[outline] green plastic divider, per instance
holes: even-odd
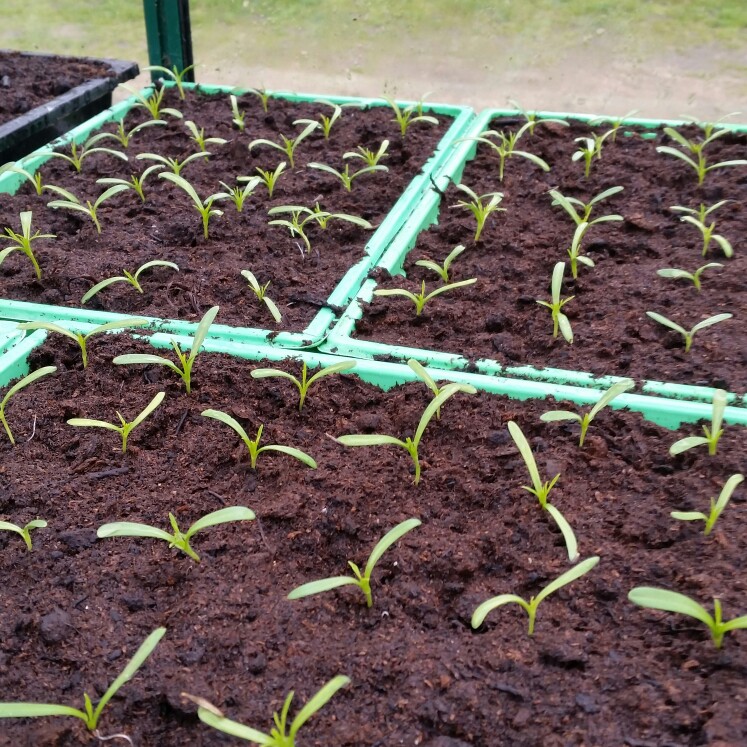
[[[17,325],[11,322],[6,322],[0,321],[0,352],[8,349],[18,342],[23,339],[23,332],[17,329]]]
[[[413,179],[366,244],[363,257],[350,268],[332,291],[326,302],[303,332],[281,332],[249,327],[228,327],[219,324],[211,328],[211,335],[248,341],[260,340],[276,346],[290,349],[312,346],[321,342],[336,319],[336,308],[344,307],[352,300],[369,271],[401,229],[422,196],[431,186],[431,179],[437,176],[451,157],[451,146],[469,127],[474,115],[472,108],[445,104],[424,104],[424,111],[454,117],[453,122],[420,172]],[[98,324],[122,318],[122,314],[90,311],[86,309],[0,300],[0,318],[31,321],[70,320]],[[123,118],[138,100],[132,96],[75,128],[43,149],[63,147],[73,142],[81,144],[105,124]],[[272,97],[299,102],[312,102],[320,98],[340,104],[354,104],[363,108],[388,106],[384,99],[344,97],[278,91],[270,92]],[[248,90],[235,87],[184,83],[184,88],[199,91],[209,95],[240,95]],[[0,173],[0,193],[15,193],[23,183],[23,177],[11,172]],[[173,319],[157,319],[163,328],[179,334],[192,334],[196,324]],[[33,172],[50,158],[38,151],[22,160],[24,167]],[[148,86],[140,93],[147,96],[154,88]],[[398,102],[400,106],[407,106],[416,102]],[[173,87],[174,83],[165,83],[166,87]]]
[[[447,370],[475,370],[488,376],[516,377],[534,381],[605,390],[623,377],[609,375],[600,376],[580,371],[530,366],[504,366],[492,359],[471,360],[459,354],[435,350],[391,345],[354,338],[355,324],[364,314],[363,305],[371,302],[377,282],[369,277],[362,285],[356,297],[345,310],[320,349],[335,354],[365,359],[406,360],[413,357],[425,365]],[[438,222],[441,195],[432,189],[414,209],[402,229],[376,264],[390,273],[404,275],[403,264],[408,253],[416,244],[419,234]],[[488,128],[490,121],[497,117],[523,117],[522,112],[514,110],[489,109],[480,112],[468,129],[455,143],[452,155],[435,180],[439,189],[445,190],[450,181],[459,183],[467,162],[475,157],[477,143],[467,139],[476,136]],[[642,390],[648,394],[659,395],[669,399],[711,402],[715,388],[650,380],[642,383]],[[691,123],[678,120],[626,119],[624,125],[654,129],[663,126],[683,126]],[[542,111],[534,113],[538,119],[557,118],[587,122],[600,115],[559,113]],[[727,400],[737,407],[747,407],[747,396],[730,393]],[[747,132],[747,125],[723,125],[740,134]]]

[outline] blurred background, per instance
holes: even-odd
[[[620,115],[636,108],[643,117],[677,117],[683,113],[710,120],[738,110],[744,113],[732,120],[747,121],[747,0],[443,0],[192,0],[190,7],[197,81],[314,93],[396,97],[473,105],[477,108],[505,105],[512,98],[528,109]],[[6,48],[137,60],[143,67],[148,61],[141,0],[1,0],[0,48]]]

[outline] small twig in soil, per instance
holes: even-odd
[[[264,544],[271,556],[274,556],[274,550],[269,543],[264,532],[263,527],[261,521],[259,517],[255,515],[255,521],[260,533],[261,538]]]
[[[211,496],[217,499],[223,503],[223,505],[227,505],[227,500],[225,497],[218,494],[213,491],[209,490],[205,491]]]
[[[134,747],[134,743],[131,738],[127,735],[123,733],[114,734],[106,736],[102,735],[97,729],[94,733],[95,738],[102,742],[111,740],[116,739],[122,739],[127,741],[130,745]]]
[[[26,439],[26,442],[29,442],[34,438],[36,429],[36,415],[33,416],[32,432],[30,436]]]
[[[113,476],[117,476],[121,475],[126,474],[130,471],[130,468],[126,466],[120,467],[102,471],[89,473],[85,476],[91,479],[100,479]]]
[[[175,436],[179,437],[178,436],[191,409],[187,408],[181,418],[179,422],[175,431]]]

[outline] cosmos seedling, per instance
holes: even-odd
[[[33,173],[21,167],[19,161],[18,163],[12,162],[0,166],[0,173],[9,172],[17,174],[23,177],[23,179],[32,185],[37,195],[41,195],[43,190],[48,185],[43,185],[41,172],[37,171]]]
[[[342,107],[330,101],[324,100],[318,100],[313,103],[325,105],[332,108],[332,112],[329,116],[322,113],[319,116],[319,121],[307,119],[300,119],[293,122],[294,126],[302,124],[308,125],[312,124],[321,127],[325,140],[329,140],[332,127],[342,114]]]
[[[99,527],[97,531],[97,538],[122,537],[144,537],[164,540],[169,543],[169,548],[175,547],[185,553],[196,562],[200,562],[200,557],[191,547],[190,540],[197,532],[216,525],[239,521],[250,521],[255,519],[255,514],[251,509],[241,506],[229,506],[206,515],[192,524],[186,532],[182,533],[173,514],[169,512],[169,520],[174,534],[149,525],[135,522],[117,522],[105,524]]]
[[[438,395],[427,406],[422,415],[413,438],[407,437],[403,440],[388,435],[378,434],[358,434],[344,435],[335,439],[341,444],[354,447],[369,446],[395,445],[405,449],[413,461],[415,471],[413,483],[417,485],[420,481],[421,469],[418,450],[421,439],[428,424],[444,403],[457,393],[475,394],[477,390],[471,385],[451,383],[444,386]]]
[[[733,248],[729,241],[722,235],[714,233],[716,225],[715,220],[709,224],[705,222],[708,215],[731,200],[722,200],[707,208],[703,203],[698,210],[679,205],[669,208],[673,211],[687,214],[680,218],[681,222],[686,222],[696,227],[700,232],[703,238],[703,245],[702,256],[705,257],[712,241],[716,242],[727,258],[733,257]]]
[[[232,187],[221,180],[220,184],[226,191],[217,193],[213,196],[215,200],[230,200],[234,205],[239,213],[243,211],[244,203],[253,193],[258,184],[262,181],[260,177],[249,177],[246,184],[243,188],[239,186]]]
[[[105,153],[125,161],[128,161],[128,156],[120,151],[101,147],[95,147],[96,143],[107,137],[110,133],[101,133],[90,138],[79,148],[78,144],[74,141],[70,144],[71,151],[70,155],[56,151],[44,152],[40,154],[56,158],[60,158],[71,164],[78,173],[82,172],[83,160],[94,153]]]
[[[113,139],[127,149],[133,136],[145,129],[154,126],[162,126],[167,124],[166,121],[157,119],[144,122],[134,127],[128,131],[125,126],[123,119],[120,119],[115,133],[101,133],[99,141],[106,139]]]
[[[724,622],[722,618],[721,601],[714,597],[714,616],[710,615],[704,607],[686,595],[668,590],[649,587],[636,587],[629,592],[628,598],[631,602],[647,609],[660,610],[685,615],[693,618],[705,624],[709,629],[716,648],[721,648],[725,634],[734,630],[747,628],[747,615]]]
[[[89,730],[100,737],[96,731],[102,711],[118,690],[132,678],[148,658],[166,632],[166,628],[162,627],[153,631],[140,646],[123,670],[106,691],[94,709],[90,696],[84,692],[84,711],[69,706],[43,703],[4,702],[0,704],[0,718],[22,718],[52,716],[69,716],[81,719]]]
[[[600,398],[590,411],[581,416],[571,411],[565,411],[561,410],[544,412],[539,418],[544,422],[554,422],[571,420],[579,422],[581,427],[579,447],[583,447],[584,442],[589,425],[600,411],[606,407],[619,395],[635,387],[635,382],[631,379],[623,379],[614,384],[602,394]]]
[[[588,121],[590,126],[599,126],[605,123],[609,123],[613,126],[603,134],[604,139],[609,137],[612,142],[616,142],[617,134],[620,129],[623,125],[624,121],[637,114],[639,110],[631,110],[619,118],[599,117]]]
[[[553,337],[557,338],[559,330],[563,337],[568,343],[572,344],[573,340],[573,332],[569,321],[567,317],[560,309],[575,297],[571,296],[561,300],[560,296],[562,285],[565,266],[565,262],[558,262],[554,267],[551,284],[551,302],[536,300],[537,303],[550,309],[551,310],[553,325]]]
[[[724,390],[716,389],[714,393],[712,401],[711,424],[702,426],[705,436],[693,436],[678,440],[670,447],[669,452],[672,457],[690,449],[707,445],[709,455],[714,456],[717,451],[717,445],[723,433],[723,417],[727,402],[727,394]]]
[[[0,521],[0,530],[10,531],[19,534],[25,542],[28,551],[32,551],[32,543],[30,534],[31,530],[39,528],[47,528],[47,521],[38,519],[37,520],[33,520],[22,527],[9,522]]]
[[[679,325],[660,314],[650,311],[645,314],[654,321],[679,333],[683,336],[685,343],[685,352],[689,353],[695,333],[703,329],[729,319],[734,315],[727,313],[712,316],[696,324],[688,331]]]
[[[508,102],[525,118],[529,135],[533,135],[537,125],[542,124],[553,124],[561,126],[568,127],[569,123],[564,120],[556,118],[544,118],[538,119],[536,113],[525,110],[516,100],[508,99]]]
[[[578,150],[573,153],[572,158],[574,162],[583,159],[584,165],[584,176],[588,178],[590,174],[591,165],[592,161],[595,156],[599,157],[601,153],[601,142],[597,143],[596,138],[583,137],[575,138],[575,142],[580,143]]]
[[[603,222],[618,221],[624,221],[623,216],[616,214],[612,214],[598,217],[592,220],[590,218],[593,207],[601,201],[606,199],[613,195],[623,191],[624,187],[616,186],[603,191],[596,195],[587,204],[579,199],[571,197],[567,197],[557,190],[550,190],[549,193],[553,198],[552,205],[560,205],[568,214],[577,226],[582,222],[586,222],[590,226]],[[583,214],[579,213],[577,208],[583,209]]]
[[[232,122],[240,132],[245,132],[245,110],[240,110],[238,106],[238,101],[236,95],[230,94],[230,101],[232,116]]]
[[[385,139],[381,144],[376,152],[362,146],[358,146],[356,151],[350,151],[343,154],[342,159],[361,159],[369,166],[376,166],[384,158],[390,157],[387,152],[389,144],[389,140]]]
[[[283,226],[289,229],[291,237],[296,236],[302,239],[306,247],[307,254],[311,252],[311,243],[305,228],[307,224],[315,222],[322,228],[326,228],[327,222],[331,219],[343,220],[368,230],[372,229],[372,225],[363,218],[346,214],[335,214],[319,209],[318,202],[314,210],[303,206],[283,205],[271,208],[268,212],[268,216],[290,214],[290,219],[279,218],[268,222],[268,225],[276,225]]]
[[[415,307],[416,317],[421,315],[428,301],[445,292],[477,283],[477,278],[473,278],[443,285],[426,294],[426,287],[424,279],[421,283],[421,291],[416,294],[403,288],[393,289],[382,289],[373,291],[373,295],[382,297],[391,296],[402,296],[408,299],[414,303]]]
[[[487,130],[472,138],[467,138],[463,140],[474,140],[487,145],[499,156],[499,181],[503,181],[506,160],[514,156],[526,159],[546,172],[550,171],[550,166],[540,157],[527,151],[517,150],[516,145],[521,136],[529,129],[531,123],[527,122],[520,127],[518,131],[506,133],[494,130]],[[491,139],[497,137],[497,142]]]
[[[268,111],[268,105],[271,94],[265,90],[261,89],[250,88],[245,92],[257,96],[260,100],[261,105],[264,112],[267,113]]]
[[[158,164],[159,168],[164,168],[168,169],[175,175],[179,176],[183,168],[192,162],[200,158],[209,157],[212,153],[205,151],[202,151],[191,154],[182,160],[163,156],[159,154],[147,153],[140,154],[135,157],[139,160],[147,160],[154,161]]]
[[[442,265],[430,260],[419,260],[415,262],[415,266],[420,266],[430,270],[437,274],[444,283],[448,283],[450,278],[449,271],[453,262],[465,249],[464,245],[459,244],[452,250],[444,260]]]
[[[87,342],[91,337],[104,332],[119,329],[125,329],[143,326],[149,324],[149,320],[144,318],[129,318],[131,319],[110,322],[97,326],[85,334],[77,333],[63,327],[58,324],[49,322],[27,322],[18,324],[18,329],[25,330],[37,330],[42,329],[47,331],[61,334],[77,342],[81,350],[83,367],[86,368],[88,364]]]
[[[207,145],[222,145],[227,143],[228,141],[223,138],[217,137],[205,137],[205,132],[204,128],[198,128],[196,124],[190,120],[184,121],[184,123],[190,133],[190,138],[196,143],[200,150],[205,156],[207,159]]]
[[[251,373],[252,378],[258,379],[271,378],[280,378],[289,380],[296,386],[299,392],[299,403],[298,410],[302,410],[309,390],[312,384],[324,377],[349,371],[355,367],[355,361],[344,361],[322,368],[309,378],[308,375],[308,369],[305,360],[302,364],[301,380],[291,374],[278,369],[264,368],[254,369]]]
[[[147,178],[151,173],[156,172],[164,166],[158,164],[153,164],[145,169],[141,175],[131,175],[129,180],[112,177],[101,178],[96,180],[96,184],[111,185],[122,185],[127,189],[132,189],[140,198],[144,204],[145,200],[144,185]]]
[[[273,300],[267,296],[267,290],[270,284],[270,281],[261,286],[254,274],[248,270],[242,270],[241,274],[247,281],[250,287],[256,296],[258,300],[266,306],[276,323],[280,323],[282,319],[281,313]]]
[[[184,115],[176,109],[162,106],[165,90],[164,88],[160,88],[154,91],[147,97],[125,85],[121,86],[136,98],[136,102],[132,108],[143,108],[148,112],[152,120],[162,120],[162,115],[168,114],[168,115],[178,119],[182,119]]]
[[[55,234],[43,234],[38,230],[32,235],[31,231],[32,215],[32,211],[24,211],[19,214],[21,229],[21,233],[17,233],[9,227],[4,228],[7,239],[14,242],[0,251],[0,265],[11,254],[15,251],[21,251],[32,262],[37,279],[41,279],[41,269],[35,256],[32,247],[32,243],[38,239],[51,238],[56,238]]]
[[[581,254],[581,242],[589,226],[586,222],[581,222],[576,227],[570,248],[567,250],[570,260],[571,273],[573,278],[577,280],[578,274],[578,264],[579,262],[589,267],[595,267],[594,262],[588,257]]]
[[[547,511],[555,521],[564,538],[570,562],[574,562],[578,557],[577,542],[574,532],[565,518],[558,509],[547,500],[550,492],[560,477],[560,473],[556,474],[550,481],[542,481],[530,446],[520,427],[513,421],[509,421],[507,425],[509,432],[517,447],[530,475],[532,486],[522,486],[523,489],[536,496],[543,510]]]
[[[143,410],[130,422],[126,421],[119,411],[115,412],[120,421],[120,426],[107,422],[85,418],[74,418],[67,420],[68,424],[75,427],[97,427],[114,431],[120,434],[122,442],[122,453],[126,452],[128,438],[131,431],[146,419],[161,403],[165,396],[165,392],[159,392]]]
[[[150,365],[164,365],[178,375],[184,382],[187,394],[191,393],[191,376],[192,368],[209,330],[219,310],[219,306],[213,306],[206,313],[201,320],[196,330],[189,355],[182,352],[177,341],[172,338],[171,343],[180,365],[176,365],[171,361],[163,357],[150,354],[128,354],[115,357],[112,362],[116,365],[143,364]]]
[[[441,393],[442,389],[437,384],[424,367],[416,359],[408,359],[407,364],[433,394],[435,398]],[[436,416],[437,420],[440,420],[440,407],[436,412]]]
[[[743,482],[744,478],[743,474],[733,474],[725,483],[717,501],[711,496],[709,513],[673,511],[670,515],[677,520],[686,521],[705,521],[704,534],[705,536],[709,535],[718,519],[728,504],[734,491],[739,484]]]
[[[387,172],[388,168],[382,165],[367,166],[351,173],[349,164],[345,164],[344,170],[341,172],[326,164],[315,162],[311,162],[307,164],[307,168],[319,170],[332,175],[339,179],[342,183],[347,192],[352,192],[352,182],[363,174],[373,173],[378,171]]]
[[[691,273],[679,268],[664,268],[657,271],[657,275],[670,279],[686,279],[691,281],[699,293],[701,289],[701,276],[704,271],[711,268],[723,267],[722,263],[708,263],[703,265]]]
[[[163,66],[153,65],[143,68],[143,71],[157,72],[161,72],[174,82],[179,93],[180,99],[184,100],[186,96],[184,86],[184,78],[187,73],[195,68],[195,63],[186,67],[180,71],[175,64],[171,69]]]
[[[322,687],[305,705],[289,725],[288,716],[294,692],[290,691],[286,698],[280,713],[273,713],[274,728],[268,734],[226,718],[221,711],[207,700],[184,693],[182,695],[198,705],[198,717],[204,723],[219,731],[229,734],[264,747],[296,747],[296,736],[303,725],[332,698],[337,691],[348,684],[351,680],[346,676],[338,675]]]
[[[395,116],[392,121],[396,122],[399,126],[402,139],[404,139],[409,128],[413,124],[417,122],[421,122],[433,125],[439,125],[437,117],[423,114],[423,105],[422,101],[417,102],[401,108],[396,101],[386,98],[386,102],[392,109]]]
[[[59,187],[55,187],[55,191],[62,195],[66,199],[62,200],[53,200],[48,203],[48,207],[55,209],[59,209],[70,210],[76,212],[80,212],[88,216],[95,226],[98,234],[101,234],[102,229],[98,216],[98,210],[105,201],[129,188],[123,184],[117,184],[105,190],[93,203],[87,199],[85,205],[72,193]]]
[[[46,366],[30,373],[19,380],[8,390],[2,400],[0,400],[0,420],[12,445],[16,443],[9,425],[6,418],[5,411],[6,406],[12,397],[19,391],[40,378],[56,371],[56,367],[52,366]]]
[[[106,287],[118,282],[126,282],[133,286],[139,293],[143,294],[143,289],[139,281],[139,276],[146,270],[156,267],[167,267],[179,272],[179,267],[175,263],[159,260],[153,260],[142,264],[133,274],[123,269],[123,276],[116,276],[105,279],[92,287],[81,299],[81,305],[84,304]]]
[[[459,184],[455,187],[466,194],[471,199],[467,200],[459,200],[455,205],[451,205],[452,208],[457,207],[469,210],[475,218],[477,225],[474,242],[478,242],[488,216],[494,212],[499,211],[506,212],[506,208],[498,207],[504,196],[502,192],[493,192],[478,196],[473,190],[466,185]]]
[[[541,590],[536,597],[530,597],[528,601],[514,594],[503,594],[487,600],[476,608],[472,616],[471,625],[473,629],[479,628],[489,613],[497,608],[510,603],[515,603],[521,606],[527,613],[529,618],[528,629],[528,634],[533,635],[538,605],[551,594],[586,574],[596,566],[600,560],[599,556],[593,556],[581,562],[577,565],[564,573]]]
[[[200,216],[202,220],[203,234],[205,239],[209,239],[209,221],[213,216],[223,216],[223,211],[212,207],[217,198],[216,194],[210,195],[203,201],[189,182],[180,176],[170,173],[160,173],[158,178],[163,178],[175,184],[183,190],[191,198],[193,206]]]
[[[286,162],[282,161],[275,169],[274,171],[264,170],[258,167],[256,169],[258,175],[262,183],[264,183],[268,191],[268,197],[272,198],[275,188],[280,177],[286,169]],[[236,179],[240,182],[254,180],[257,177],[241,176]]]
[[[295,138],[289,138],[282,134],[280,135],[281,143],[276,143],[266,139],[256,139],[249,143],[249,147],[250,153],[256,145],[265,145],[278,150],[284,153],[287,157],[291,168],[295,168],[295,152],[300,143],[316,129],[320,126],[318,122],[312,122],[305,127]]]
[[[358,586],[364,594],[367,606],[372,608],[371,576],[375,566],[387,550],[404,535],[423,523],[418,519],[412,518],[399,524],[392,529],[376,544],[367,561],[363,574],[355,563],[347,561],[355,576],[341,576],[331,577],[307,583],[293,589],[288,595],[288,599],[293,600],[325,592],[348,585]]]

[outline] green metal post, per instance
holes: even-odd
[[[159,65],[171,69],[175,66],[180,71],[193,64],[193,58],[189,8],[189,0],[143,0],[145,22],[150,65]],[[184,77],[185,81],[194,81],[194,73],[191,69]],[[154,81],[163,76],[157,72],[153,72],[152,77]]]

